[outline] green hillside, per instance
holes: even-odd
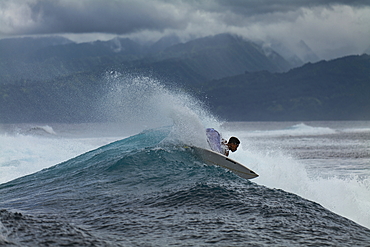
[[[350,56],[329,61],[323,61],[313,64],[308,64],[285,73],[272,73],[268,72],[248,73],[209,82],[204,85],[204,93],[208,96],[210,105],[214,112],[227,119],[238,120],[359,120],[370,120],[370,55]]]

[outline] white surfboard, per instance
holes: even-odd
[[[247,179],[252,179],[257,177],[260,176],[240,163],[225,156],[219,153],[210,150],[197,147],[192,147],[197,155],[198,155],[203,159],[206,164],[213,165],[217,165],[226,168],[230,170],[241,177]]]

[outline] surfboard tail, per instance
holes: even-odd
[[[192,147],[193,150],[194,148],[195,153],[201,157],[206,164],[212,165],[216,165],[228,169],[237,175],[243,178],[248,179],[252,179],[258,177],[259,175],[245,166],[240,163],[221,154],[214,151],[196,147]]]

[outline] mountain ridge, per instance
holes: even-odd
[[[267,48],[244,40],[240,37],[226,34],[217,36],[212,36],[181,44],[177,38],[162,41],[158,43],[161,51],[153,54],[146,50],[149,46],[141,46],[131,40],[118,38],[105,42],[94,42],[87,44],[72,43],[65,39],[50,39],[48,43],[32,42],[39,48],[35,50],[23,48],[24,55],[43,53],[29,63],[0,60],[0,122],[77,122],[106,121],[104,113],[90,114],[98,111],[94,103],[107,87],[106,74],[112,72],[135,76],[147,76],[158,79],[163,84],[187,91],[204,101],[217,116],[228,121],[344,120],[370,120],[369,74],[370,62],[369,55],[356,55],[325,61],[325,60],[278,72],[274,69],[266,70],[266,66],[279,64],[280,56]],[[248,70],[247,61],[256,67]],[[70,52],[76,52],[72,60]],[[64,51],[68,46],[74,49]],[[127,51],[123,48],[132,46]]]
[[[17,44],[10,40],[0,40],[0,51],[9,51],[9,46],[13,47],[10,53],[1,53],[2,58],[0,62],[0,84],[13,83],[18,80],[26,80],[30,79],[36,81],[49,80],[61,76],[65,76],[81,72],[107,68],[124,69],[128,68],[142,71],[152,63],[156,63],[156,68],[163,60],[167,65],[169,60],[176,59],[204,77],[211,79],[215,79],[250,71],[262,70],[277,71],[285,71],[292,67],[280,55],[271,50],[267,56],[260,46],[252,42],[244,40],[240,37],[228,33],[192,40],[185,43],[179,43],[175,37],[167,41],[163,39],[152,45],[143,45],[126,38],[117,38],[107,41],[99,41],[84,43],[73,43],[63,38],[57,43],[51,44],[51,40],[59,37],[49,38],[28,38],[20,39],[21,47],[17,48]],[[49,45],[36,45],[42,41],[49,42]],[[27,42],[32,45],[27,48]]]
[[[240,121],[275,120],[365,120],[370,119],[370,75],[370,56],[366,54],[349,56],[328,61],[322,61],[315,63],[309,63],[284,73],[271,73],[266,71],[255,73],[247,73],[233,77],[229,77],[209,82],[204,86],[204,93],[209,99],[209,104],[215,113],[226,118]],[[224,95],[231,95],[238,103],[230,103],[228,107],[217,102]]]

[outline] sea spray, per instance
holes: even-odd
[[[158,97],[164,93],[164,86],[157,81],[148,77],[142,77],[138,76],[126,75],[116,72],[112,72],[106,75],[105,79],[107,83],[106,92],[103,93],[101,103],[101,110],[108,122],[120,122],[125,127],[138,126],[145,129],[168,125],[171,123],[167,116],[164,115],[161,107],[158,107],[162,102],[163,97]],[[167,104],[171,103],[169,100]]]
[[[217,119],[211,115],[203,103],[182,90],[173,86],[166,86],[156,79],[150,77],[112,72],[105,77],[108,84],[108,90],[102,101],[102,108],[108,120],[122,123],[122,128],[130,128],[133,126],[140,129],[147,129],[156,128],[162,126],[173,126],[172,135],[168,138],[174,141],[195,145],[204,146],[206,142],[204,132],[205,127],[219,125]]]

